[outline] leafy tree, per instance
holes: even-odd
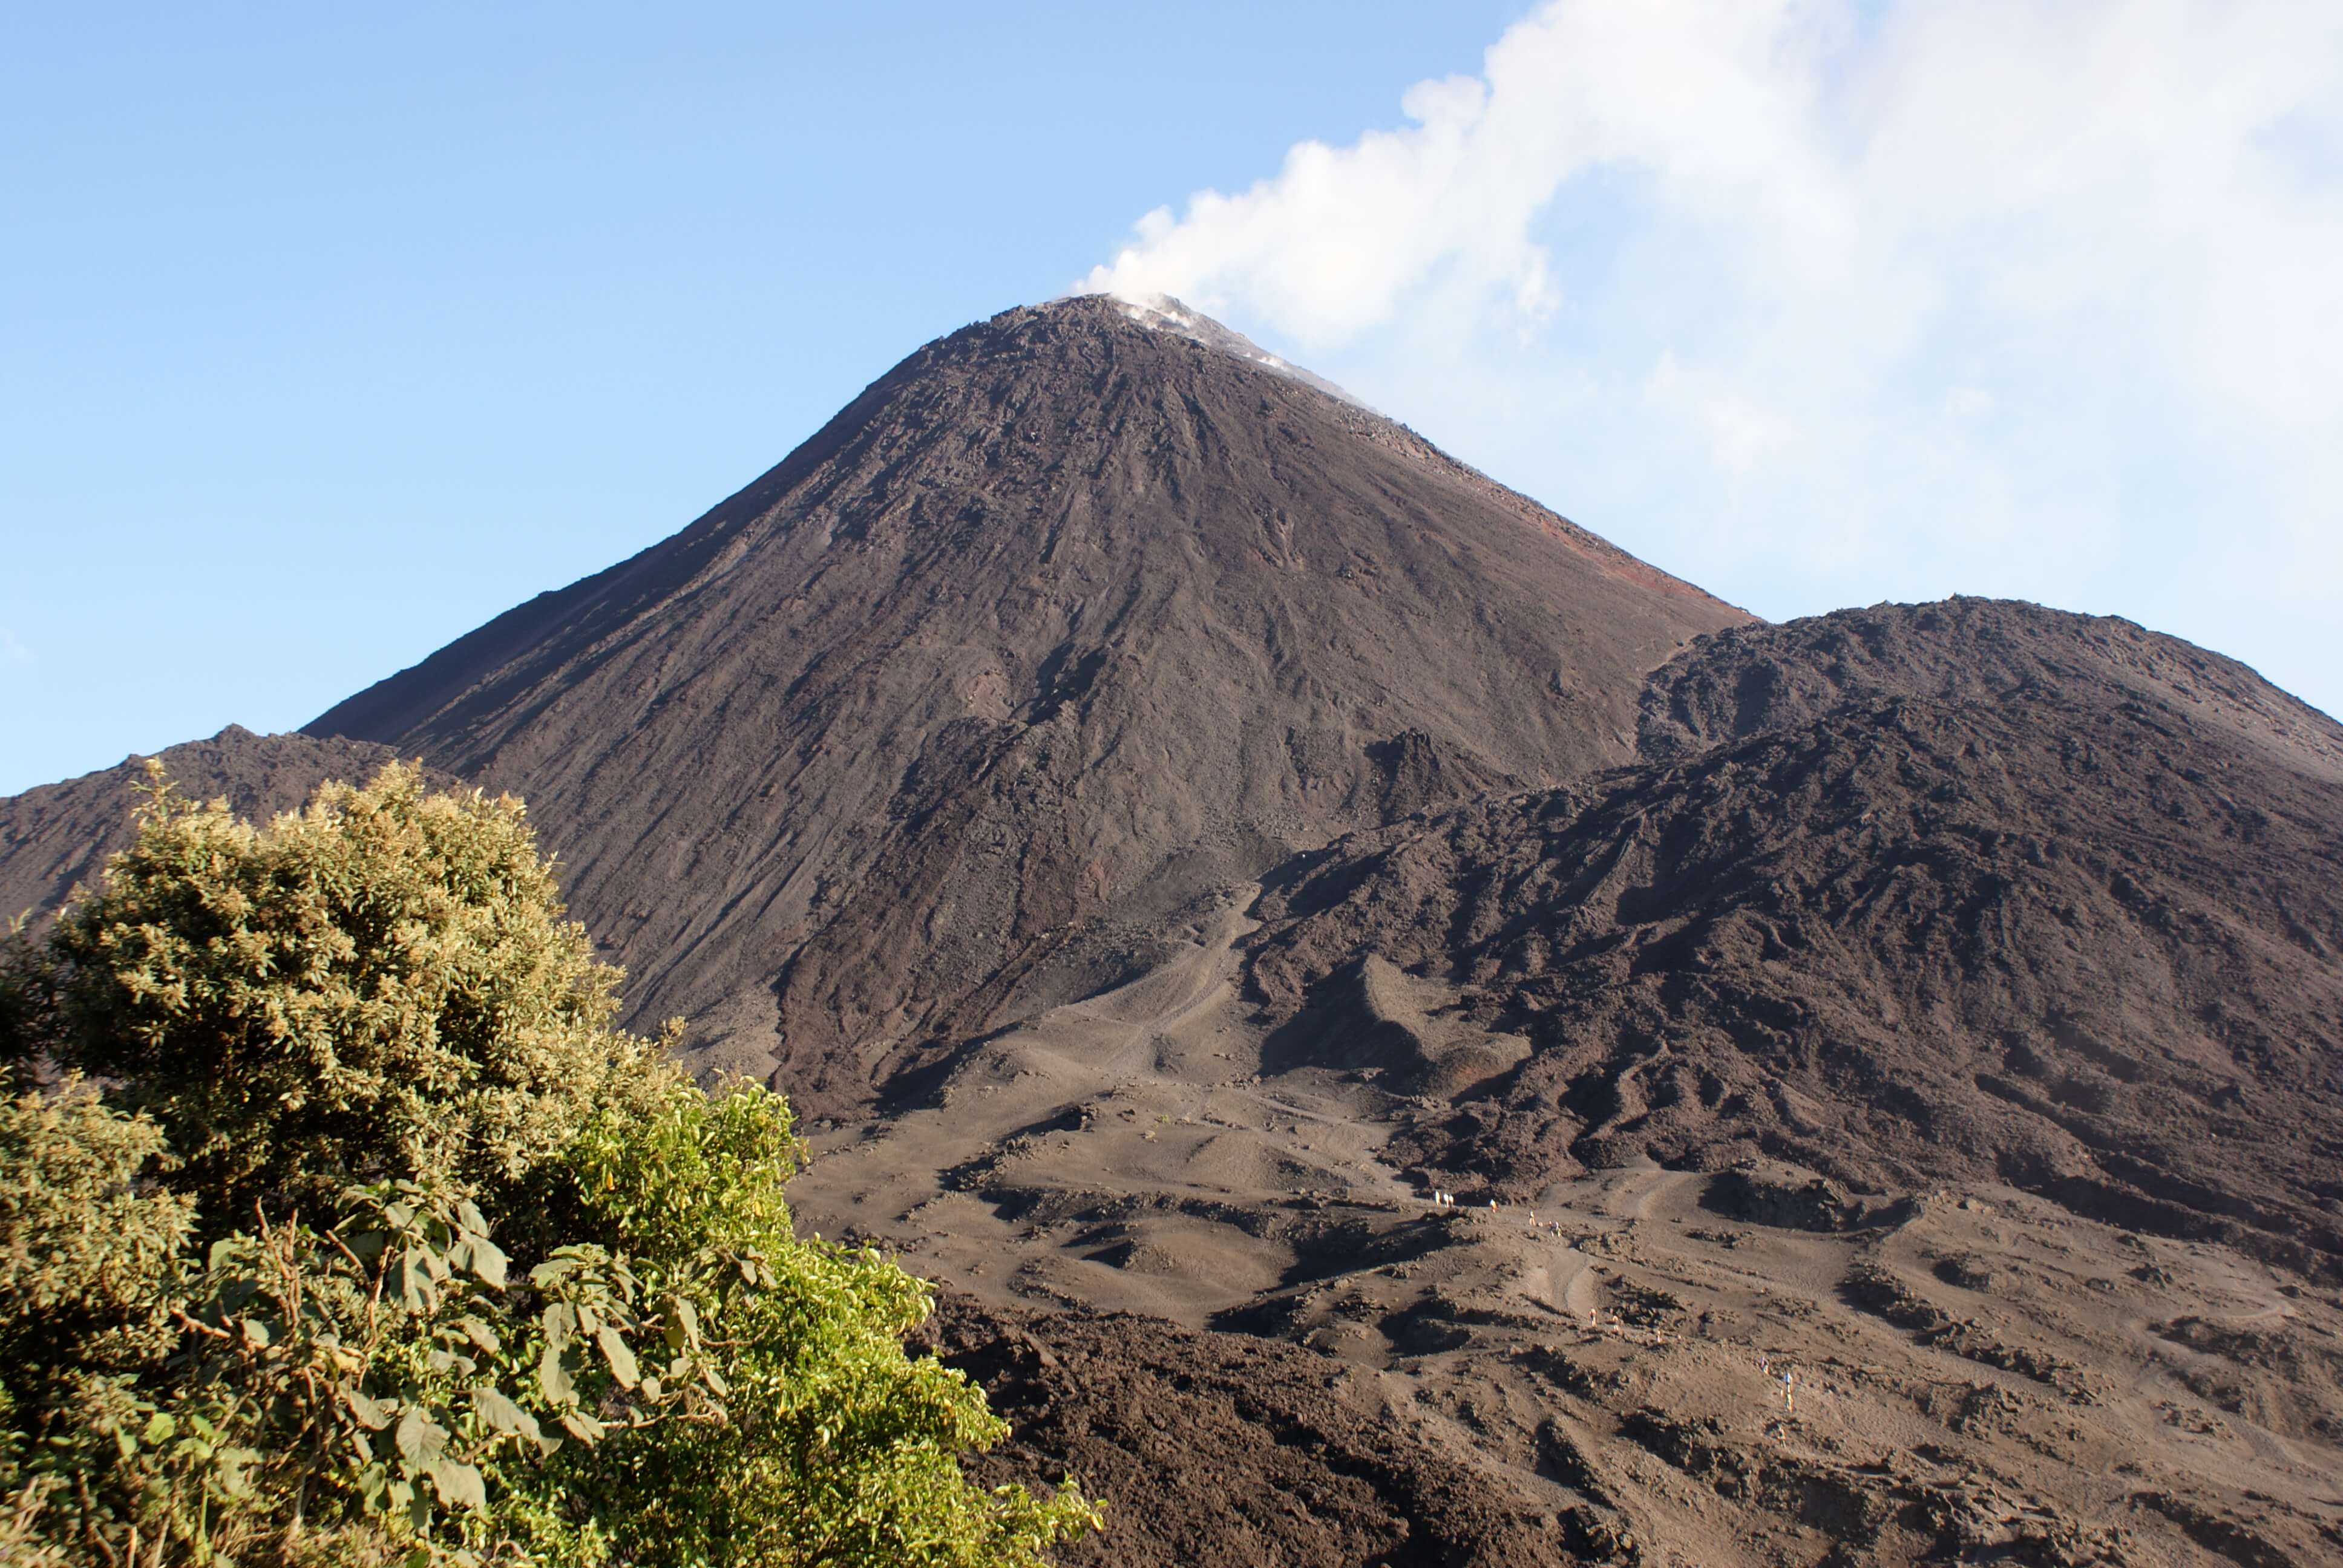
[[[955,1454],[997,1442],[1009,1430],[958,1372],[901,1353],[901,1338],[930,1312],[927,1286],[870,1251],[789,1243],[782,1186],[795,1158],[788,1111],[779,1097],[748,1085],[712,1100],[679,1082],[659,1115],[641,1122],[602,1117],[573,1150],[572,1165],[597,1232],[617,1237],[649,1299],[697,1302],[735,1420],[679,1422],[663,1443],[617,1450],[589,1484],[600,1493],[658,1501],[628,1514],[627,1553],[643,1561],[976,1564],[1030,1561],[1053,1539],[1097,1518],[1069,1489],[1051,1504],[1038,1504],[1014,1489],[988,1495],[961,1479]]]
[[[426,791],[419,770],[393,765],[363,789],[329,783],[304,811],[259,829],[226,809],[181,800],[156,771],[136,842],[66,913],[51,934],[36,1041],[58,1064],[119,1081],[118,1103],[152,1113],[181,1161],[174,1185],[200,1195],[209,1228],[245,1224],[255,1203],[328,1205],[349,1182],[429,1177],[481,1196],[506,1192],[570,1140],[598,1107],[656,1090],[652,1044],[611,1030],[618,971],[596,960],[583,929],[564,920],[556,885],[516,799]]]
[[[800,1156],[786,1103],[753,1084],[704,1095],[649,1041],[612,1030],[617,977],[567,922],[517,801],[427,793],[414,769],[389,768],[362,790],[337,785],[265,829],[175,798],[158,779],[140,814],[137,841],[38,945],[21,940],[0,974],[0,1055],[19,1091],[0,1114],[0,1555],[34,1563],[277,1563],[1027,1564],[1100,1516],[1071,1485],[1048,1497],[972,1487],[957,1457],[1005,1433],[977,1388],[901,1342],[931,1308],[926,1287],[874,1252],[796,1238],[782,1191]],[[106,1075],[104,1099],[78,1079],[38,1088],[43,1061]]]

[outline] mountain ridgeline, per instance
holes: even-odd
[[[1698,635],[1749,618],[1452,461],[1404,429],[1290,376],[1088,298],[1010,312],[914,353],[777,467],[681,533],[598,576],[528,603],[319,718],[309,732],[381,743],[528,799],[566,867],[572,908],[625,963],[640,1015],[684,1014],[726,1064],[769,1072],[816,1106],[856,1104],[921,1045],[981,1031],[1002,1015],[1081,995],[1147,966],[1160,929],[1190,903],[1348,831],[1491,790],[1546,785],[1632,756],[1641,678]]]

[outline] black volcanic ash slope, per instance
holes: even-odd
[[[1348,1007],[1367,954],[1456,990],[1453,1018],[1530,1040],[1530,1059],[1401,1138],[1397,1155],[1533,1191],[1553,1179],[1641,1157],[1709,1169],[1757,1154],[1790,1159],[1872,1190],[1999,1177],[2135,1230],[2226,1240],[2315,1273],[2343,1278],[2343,823],[2342,729],[2227,661],[2127,625],[2006,604],[1967,602],[1855,612],[1715,637],[1655,676],[1644,731],[1674,756],[1570,789],[1497,799],[1342,845],[1270,892],[1252,975],[1299,1036],[1344,1038],[1312,1015]]]
[[[1154,930],[1184,902],[1345,831],[1494,789],[1548,783],[1628,758],[1642,678],[1696,635],[1748,618],[1455,464],[1403,429],[1293,378],[1088,298],[1010,312],[914,353],[778,467],[670,540],[598,576],[522,606],[317,719],[310,731],[379,741],[528,799],[563,864],[572,909],[628,967],[639,1017],[683,1012],[731,1064],[769,1068],[801,1100],[851,1103],[893,1064],[888,1047],[977,1029],[1001,1010],[1087,991],[1144,957]]]
[[[2274,756],[2290,769],[2343,781],[2343,727],[2234,660],[2117,618],[2081,616],[1989,598],[1956,598],[1941,603],[1844,609],[1785,624],[1727,628],[1658,671],[1643,691],[1637,749],[1645,760],[1667,760],[1765,730],[1787,729],[1861,700],[1908,695],[1971,707],[2027,693],[2051,693],[2103,705],[2134,699],[2177,710]]]

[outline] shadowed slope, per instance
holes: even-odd
[[[1394,1154],[1534,1191],[1553,1179],[1642,1158],[1706,1169],[1759,1154],[1795,1160],[1873,1191],[1950,1180],[2005,1179],[2116,1223],[2172,1235],[2225,1239],[2322,1277],[2343,1274],[2343,787],[2323,766],[2343,732],[2268,687],[2188,700],[2075,663],[2064,680],[1923,698],[1851,690],[1740,740],[1564,790],[1493,800],[1346,845],[1271,893],[1252,979],[1281,1012],[1297,1012],[1365,952],[1459,988],[1457,1019],[1529,1037],[1534,1051],[1519,1070],[1403,1141]],[[1976,602],[1868,613],[1885,634],[1974,670],[1933,640],[1956,618],[2001,643],[2087,637],[2106,623]],[[1654,678],[1659,691],[1700,689],[1704,661],[1781,669],[1778,688],[1820,690],[1813,622],[1717,638]],[[2238,668],[2133,627],[2123,640],[2166,668]]]
[[[563,859],[572,908],[628,966],[641,1014],[688,1013],[721,1063],[767,1070],[800,1098],[849,1103],[908,1059],[890,1049],[973,1031],[1001,1013],[1091,991],[1151,957],[1159,923],[1186,903],[1339,833],[1493,789],[1548,783],[1629,756],[1641,678],[1695,635],[1746,618],[1449,460],[1404,429],[1272,370],[1086,299],[1011,312],[915,353],[779,467],[677,537],[597,577],[527,604],[318,719],[310,730],[384,741],[528,799]]]

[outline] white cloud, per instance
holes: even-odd
[[[1671,352],[1664,351],[1645,384],[1644,395],[1653,405],[1674,411],[1691,421],[1704,437],[1714,464],[1738,480],[1746,477],[1768,461],[1777,461],[1797,451],[1802,433],[1794,417],[1757,400],[1714,372],[1684,369]]]
[[[1182,297],[1295,356],[1633,548],[1776,613],[1822,608],[1823,596],[1965,588],[2019,592],[2184,624],[2187,605],[2220,599],[2249,630],[2257,603],[2298,616],[2343,588],[2343,9],[2329,0],[1984,0],[1955,5],[1848,0],[1554,0],[1503,35],[1477,75],[1418,83],[1400,101],[1407,124],[1338,146],[1305,142],[1252,189],[1152,211],[1089,289]]]

